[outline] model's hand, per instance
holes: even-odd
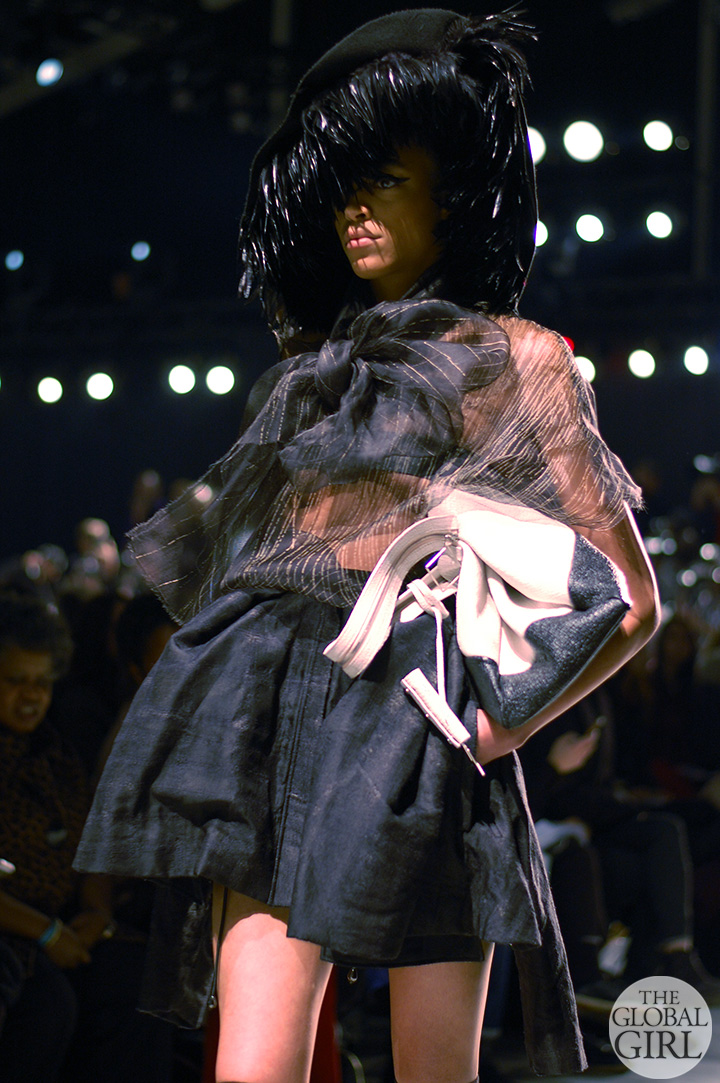
[[[70,926],[65,925],[56,941],[43,949],[51,960],[62,969],[73,969],[79,965],[88,963],[91,957],[89,952],[76,933]]]
[[[598,728],[594,727],[582,735],[572,731],[560,735],[551,745],[547,758],[548,762],[557,774],[564,775],[577,771],[585,765],[596,750],[600,732]]]

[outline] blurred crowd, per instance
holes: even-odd
[[[189,1083],[203,1076],[202,1042],[179,1039],[167,1025],[136,1011],[152,902],[152,885],[72,872],[72,858],[95,783],[129,703],[175,629],[158,600],[146,591],[131,558],[101,518],[87,518],[77,525],[74,553],[45,543],[0,565],[0,1078],[11,1083],[130,1079],[143,1083]],[[663,609],[663,624],[652,642],[610,681],[521,749],[531,806],[550,873],[592,1063],[612,1059],[602,1037],[611,1003],[626,984],[652,973],[669,973],[693,983],[712,1005],[720,1000],[720,874],[720,464],[709,458],[679,509],[664,505],[661,480],[652,462],[634,465],[647,502],[638,522],[657,575]],[[372,971],[351,987],[338,983],[344,1079],[383,1083],[393,1080],[387,1034],[387,975]],[[512,1018],[512,956],[500,952],[495,963],[487,1025],[488,1039],[498,1035]],[[165,489],[157,473],[149,469],[138,476],[129,500],[129,524],[141,521],[184,486],[182,480]]]

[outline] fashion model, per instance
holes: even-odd
[[[655,627],[655,587],[630,514],[638,490],[597,434],[592,396],[561,337],[519,318],[516,311],[535,247],[536,198],[523,104],[525,27],[510,15],[467,18],[441,9],[420,9],[375,19],[336,45],[301,80],[285,120],[255,159],[240,233],[241,295],[260,295],[282,357],[250,393],[243,434],[227,456],[186,494],[133,533],[138,566],[181,627],[139,691],[108,762],[77,858],[80,868],[157,878],[167,884],[157,915],[147,1003],[170,1016],[197,1023],[214,995],[220,1008],[218,1083],[306,1083],[317,1017],[331,964],[388,966],[397,1083],[468,1083],[477,1076],[480,1031],[493,942],[513,944],[522,985],[528,1054],[538,1072],[573,1071],[584,1063],[564,953],[514,750],[538,728],[590,691],[644,642]]]

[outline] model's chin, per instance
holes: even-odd
[[[357,277],[368,280],[375,278],[382,274],[384,270],[384,265],[382,260],[374,256],[367,256],[351,260],[351,266],[354,273]]]

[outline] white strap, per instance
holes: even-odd
[[[372,571],[340,635],[325,648],[324,654],[339,664],[349,676],[356,677],[369,665],[388,637],[397,605],[404,605],[406,599],[398,597],[406,576],[418,561],[439,550],[455,544],[458,517],[451,515],[426,517],[408,528],[389,546]],[[427,574],[431,582],[439,581],[440,571],[437,567]],[[455,576],[458,569],[457,563],[453,562]]]
[[[444,650],[442,634],[442,621],[450,615],[442,602],[435,596],[430,587],[421,580],[414,580],[408,583],[408,589],[424,612],[434,616],[436,624],[436,653],[437,687],[439,695],[446,700],[445,665],[444,656]]]

